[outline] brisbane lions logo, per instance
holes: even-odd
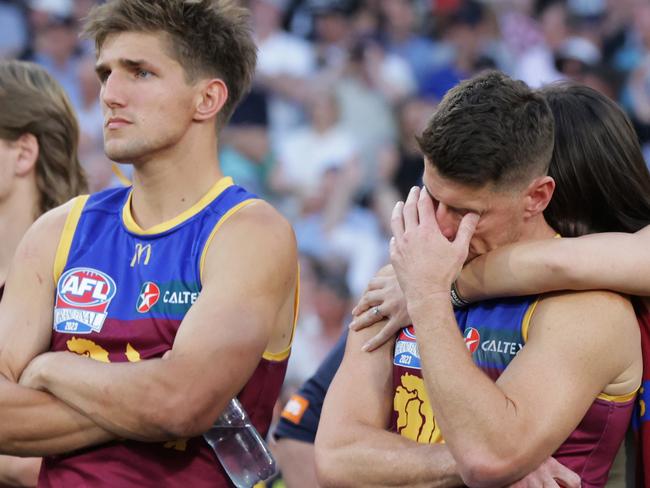
[[[394,410],[397,414],[397,432],[410,439],[422,443],[435,443],[442,442],[442,436],[435,419],[422,378],[408,373],[401,376],[401,384],[395,391],[393,406]]]

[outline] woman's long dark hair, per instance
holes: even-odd
[[[586,86],[563,82],[550,85],[541,90],[552,110],[555,120],[555,143],[549,173],[556,181],[555,193],[545,213],[548,222],[564,237],[573,237],[591,233],[611,231],[634,232],[650,224],[650,173],[643,157],[636,134],[628,118],[617,104],[604,95]]]

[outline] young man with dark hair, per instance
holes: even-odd
[[[261,435],[265,435],[286,368],[296,311],[297,285],[297,254],[291,227],[276,211],[221,174],[217,158],[218,129],[224,125],[241,96],[248,90],[255,66],[255,47],[248,28],[247,11],[230,0],[112,0],[94,9],[85,30],[96,40],[106,154],[114,161],[134,165],[133,186],[78,198],[46,214],[30,229],[18,249],[0,309],[0,410],[3,420],[0,431],[4,453],[46,456],[39,479],[42,486],[145,486],[155,482],[170,486],[230,486],[228,478],[201,434],[209,428],[232,397],[238,396]]]
[[[632,306],[624,297],[608,292],[565,293],[486,301],[453,311],[449,297],[450,286],[465,261],[509,243],[553,237],[555,233],[542,214],[553,194],[554,182],[547,174],[553,146],[553,116],[542,96],[499,73],[487,73],[465,82],[449,92],[419,140],[425,155],[424,188],[413,188],[406,202],[398,202],[392,220],[391,258],[413,323],[371,355],[361,351],[364,344],[383,324],[350,334],[345,356],[326,398],[316,443],[316,458],[320,481],[327,486],[392,485],[427,486],[503,486],[519,480],[551,456],[571,467],[582,478],[582,486],[602,486],[628,426],[641,376],[641,355],[638,327]]]

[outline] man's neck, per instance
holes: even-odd
[[[131,212],[134,219],[142,229],[147,229],[172,219],[190,208],[200,200],[223,175],[220,170],[217,155],[217,146],[215,138],[193,140],[186,138],[184,142],[177,144],[173,147],[144,161],[134,164],[133,185],[133,193],[131,203]]]
[[[524,225],[522,233],[518,241],[535,240],[546,239],[554,237],[558,233],[546,221],[542,213],[530,221],[525,224]]]

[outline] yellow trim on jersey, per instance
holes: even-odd
[[[71,209],[66,219],[56,252],[53,268],[53,277],[55,286],[56,286],[67,262],[70,249],[77,225],[84,207],[90,195],[83,195],[75,198]]]
[[[603,400],[615,403],[624,403],[634,399],[640,387],[640,385],[635,390],[629,393],[621,395],[610,395],[606,393],[600,393],[597,398]],[[531,319],[538,304],[540,299],[538,298],[530,305],[526,312],[522,321],[522,335],[525,343],[527,342]],[[557,233],[556,238],[561,237]]]
[[[263,358],[269,361],[281,362],[288,358],[290,354],[298,320],[300,296],[300,268],[298,264],[296,288],[294,299],[294,314],[292,330],[289,344],[286,349],[278,353],[273,353],[266,350],[263,354]]]
[[[217,181],[213,187],[194,205],[174,218],[145,230],[138,225],[133,218],[131,211],[132,189],[122,210],[122,215],[123,221],[127,229],[134,233],[142,235],[150,235],[162,233],[182,223],[197,214],[210,204],[213,200],[227,188],[233,185],[232,177],[224,177]]]
[[[247,199],[234,206],[223,215],[216,224],[207,239],[202,251],[200,261],[200,280],[203,281],[203,272],[208,249],[217,232],[224,223],[236,212],[252,203],[259,201],[259,199]]]
[[[617,403],[624,403],[634,399],[640,387],[639,385],[634,391],[627,394],[621,395],[611,395],[604,393],[599,394],[597,398],[607,401]]]
[[[249,199],[241,202],[233,207],[222,216],[213,229],[208,237],[202,251],[200,261],[200,280],[203,281],[203,273],[208,250],[216,234],[222,225],[234,214],[241,209],[255,202],[259,201],[259,199]],[[298,274],[296,286],[296,290],[294,300],[294,316],[290,342],[288,347],[284,350],[278,353],[273,353],[266,350],[263,354],[263,358],[267,360],[279,362],[284,360],[289,356],[297,323],[299,306],[300,286],[300,270],[298,266]]]
[[[114,174],[118,179],[123,186],[127,187],[132,186],[132,183],[127,176],[126,176],[117,163],[112,163],[111,166],[112,171]]]
[[[540,299],[538,297],[534,302],[530,304],[526,312],[522,321],[522,327],[521,329],[524,342],[525,344],[527,342],[530,325],[532,318]]]

